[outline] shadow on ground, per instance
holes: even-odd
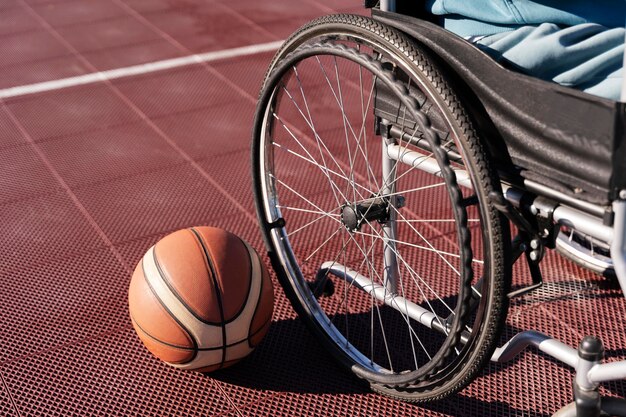
[[[225,383],[256,390],[302,394],[321,394],[374,395],[366,384],[341,368],[308,331],[302,321],[297,319],[274,322],[265,341],[252,355],[233,367],[213,373],[207,376]],[[532,410],[519,410],[502,401],[486,401],[460,394],[456,394],[449,398],[435,403],[415,406],[421,408],[450,415],[471,415],[549,416]],[[485,373],[503,370],[488,366]]]

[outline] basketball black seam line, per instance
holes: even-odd
[[[182,329],[188,334],[192,342],[195,351],[194,355],[187,363],[193,361],[197,355],[198,344],[193,335],[185,325],[181,322],[179,320],[165,304],[158,295],[149,281],[145,272],[144,261],[145,263],[145,255],[141,262],[141,268],[144,279],[146,283],[155,297],[159,303]]]
[[[225,320],[225,325],[234,321],[242,314],[246,307],[248,299],[249,299],[252,288],[252,278],[253,280],[252,271],[252,257],[248,248],[248,245],[238,236],[233,234],[241,243],[245,250],[248,255],[249,261],[249,278],[250,276],[248,288],[246,294],[245,300],[237,313],[233,317],[228,320]]]
[[[269,320],[265,321],[262,326],[260,326],[258,330],[253,333],[251,333],[252,326],[253,322],[263,298],[264,278],[263,267],[262,262],[257,254],[256,258],[259,264],[261,278],[260,283],[259,295],[257,301],[248,330],[248,336],[247,340],[250,348],[256,348],[250,342],[251,337],[257,334],[267,323],[273,318],[270,316]],[[250,249],[255,250],[246,245],[246,249],[250,257],[251,265],[250,264],[252,270],[252,258],[250,254]]]
[[[259,264],[261,276],[260,283],[259,294],[255,308],[253,313],[252,318],[248,327],[248,336],[247,340],[249,348],[254,348],[250,340],[253,335],[251,332],[253,322],[258,310],[262,300],[263,292],[263,286],[264,276],[260,258],[256,260],[260,263]],[[263,328],[267,322],[266,321],[259,329],[255,334]],[[251,259],[250,252],[247,246],[246,249]],[[252,258],[251,260],[251,269],[252,267]],[[269,320],[271,321],[271,316]]]
[[[152,335],[143,328],[138,323],[131,314],[131,318],[135,324],[144,334],[152,339],[152,340],[170,347],[182,350],[196,352],[221,350],[223,347],[211,347],[203,348],[199,347],[195,348],[191,348],[177,345],[169,343],[159,339]],[[264,322],[259,328],[259,329],[249,335],[248,337],[229,344],[226,344],[226,348],[230,348],[248,341],[250,337],[254,336],[261,332],[264,326],[271,322],[270,318]],[[191,361],[187,361],[178,364],[182,364],[181,365],[189,363]],[[250,346],[253,350],[256,347]],[[233,360],[239,360],[238,358]]]
[[[171,283],[169,279],[162,269],[159,262],[157,258],[156,250],[156,246],[155,244],[153,256],[155,263],[160,274],[163,280],[167,286],[173,294],[196,319],[203,323],[216,326],[220,326],[221,323],[217,322],[212,322],[201,317],[187,304]]]
[[[226,348],[230,348],[237,345],[244,343],[250,339],[248,338],[254,336],[259,333],[260,333],[265,325],[271,322],[271,318],[270,320],[265,321],[261,327],[247,338],[228,344],[225,345]],[[201,351],[209,351],[222,349],[221,347],[217,347],[215,348],[199,348],[196,350]],[[250,347],[253,349],[256,347]],[[229,361],[224,361],[227,362]]]
[[[187,347],[170,343],[162,340],[158,338],[150,333],[139,324],[132,314],[130,314],[132,322],[138,327],[141,332],[154,341],[167,346],[178,349],[188,351],[194,351],[198,349],[191,347]]]
[[[149,281],[145,272],[144,261],[145,263],[145,256],[142,260],[141,267],[143,276],[146,283],[155,297],[159,303],[166,311],[170,316],[187,334],[191,340],[195,350],[197,350],[198,346],[197,342],[192,334],[189,330],[173,313],[169,308],[158,295]],[[156,264],[157,268],[158,270],[158,264]]]
[[[181,303],[191,312],[189,306],[180,298],[178,294],[168,283],[156,255],[156,244],[153,253],[156,267],[167,286]],[[167,310],[168,312],[176,321],[190,336],[195,347],[193,349],[197,351],[208,351],[222,349],[222,347],[218,348],[202,348],[198,347],[191,333],[175,318],[170,310],[165,307],[148,282],[147,282],[155,296]],[[270,316],[258,329],[253,332],[248,331],[248,338],[244,339],[228,344],[226,343],[226,339],[224,339],[224,346],[227,348],[249,341],[250,337],[257,335],[271,320]],[[242,239],[235,235],[242,244],[248,255],[250,263],[249,265],[250,277],[252,277],[252,264],[253,260],[250,251],[247,244]],[[151,335],[138,325],[144,333],[156,341],[174,347],[178,347],[177,345],[173,345],[163,341]],[[263,285],[263,279],[261,279],[261,286],[259,294],[259,302],[258,302],[253,315],[255,318],[260,302],[260,297],[262,293]],[[232,319],[228,321],[223,321],[226,325],[241,315],[247,303],[244,303],[244,306],[238,314]],[[252,287],[252,283],[248,287],[248,293],[246,297],[246,301],[249,298]],[[221,323],[212,323],[207,321],[202,322],[219,327]],[[202,241],[199,242],[204,252],[204,246]],[[261,261],[258,259],[262,274],[262,268]],[[145,271],[142,263],[142,271],[144,271],[144,278],[145,276]],[[249,344],[250,348],[254,348],[256,347]],[[210,262],[210,267],[213,265]]]
[[[250,338],[260,333],[267,324],[272,322],[272,317],[271,317],[265,321],[257,330],[252,333],[249,333],[249,335],[247,339],[249,347],[253,349],[257,349],[255,348],[259,345],[258,344],[254,346],[250,343]]]
[[[221,287],[218,286],[217,275],[216,271],[207,249],[204,243],[202,238],[195,228],[189,229],[194,233],[200,244],[204,253],[208,266],[212,273],[212,279],[216,290],[215,294],[218,305],[219,310],[222,323],[221,322],[222,336],[223,337],[222,344],[222,359],[220,365],[218,369],[222,368],[224,364],[226,356],[226,342],[227,338],[226,331],[226,327],[224,321],[224,313],[222,301],[220,292],[216,291]]]

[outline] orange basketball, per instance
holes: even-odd
[[[273,288],[267,270],[254,249],[237,236],[221,229],[210,227],[195,227],[177,231],[163,238],[148,250],[134,271],[129,288],[129,309],[132,322],[139,337],[148,350],[167,363],[176,367],[206,372],[230,366],[250,353],[260,342],[269,329],[273,310]]]

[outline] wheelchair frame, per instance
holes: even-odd
[[[622,291],[626,296],[626,175],[626,104],[596,97],[507,70],[474,46],[429,21],[431,17],[417,11],[415,6],[401,1],[384,0],[371,12],[375,21],[402,33],[422,48],[454,77],[454,88],[470,105],[468,110],[480,129],[487,132],[487,148],[502,181],[488,196],[489,205],[504,214],[521,233],[512,242],[513,261],[523,257],[528,263],[533,284],[509,294],[515,296],[536,288],[542,284],[540,265],[545,248],[553,248],[561,225],[580,232],[610,246],[612,261]],[[601,382],[626,378],[626,361],[602,364],[603,344],[594,337],[585,337],[577,350],[541,333],[530,330],[518,334],[493,353],[491,361],[506,362],[530,345],[575,368],[574,392],[575,402],[562,409],[557,415],[597,416],[603,411],[626,416],[626,400],[600,398],[598,387]],[[323,282],[329,274],[429,328],[444,334],[448,331],[434,312],[414,303],[398,294],[396,272],[397,256],[394,211],[388,209],[390,217],[380,220],[382,232],[384,269],[379,283],[335,261],[323,263],[318,269],[316,282]],[[396,144],[403,141],[427,152],[402,126],[393,110],[398,108],[392,93],[386,98],[385,83],[376,86],[374,111],[382,139],[382,172],[383,184],[394,178],[397,162],[441,177],[441,162]],[[271,211],[272,197],[266,194],[272,179],[261,176],[255,179],[257,210],[272,262],[281,277],[280,267],[290,269],[289,253],[272,253],[270,240],[290,242],[284,231],[285,221],[279,211]],[[378,196],[391,196],[389,201],[378,202],[372,197],[366,200],[368,207],[363,216],[378,205],[401,208],[393,188],[382,188]],[[473,187],[469,174],[462,167],[450,174],[460,186]],[[265,136],[265,121],[270,113],[259,106],[254,126]],[[253,155],[253,173],[257,175],[265,170],[264,161],[257,165]],[[446,149],[449,160],[457,158],[454,149]],[[461,335],[459,340],[467,346],[471,337]],[[568,113],[551,112],[552,108],[568,108]],[[526,99],[541,94],[541,103]],[[272,97],[262,91],[263,100],[271,101]],[[253,152],[259,152],[261,145],[253,144]],[[342,211],[343,226],[353,231],[344,220]],[[322,329],[328,337],[334,337],[328,330]],[[586,146],[584,155],[577,151]],[[387,88],[394,89],[387,79]],[[316,297],[314,288],[307,288]]]
[[[464,40],[449,34],[432,23],[394,12],[396,8],[396,0],[381,0],[379,10],[373,9],[373,18],[402,32],[427,47],[450,66],[472,90],[488,114],[494,114],[500,132],[505,132],[518,118],[506,119],[496,114],[502,111],[502,102],[520,112],[527,110],[534,123],[541,122],[547,117],[555,117],[547,109],[561,102],[576,113],[584,106],[603,115],[584,130],[580,136],[597,139],[596,144],[608,138],[612,157],[604,169],[596,170],[587,163],[582,165],[594,174],[585,178],[575,178],[576,170],[566,166],[566,176],[556,172],[556,178],[570,177],[570,189],[576,189],[575,193],[551,187],[532,178],[520,178],[519,174],[500,169],[506,179],[502,184],[503,201],[494,196],[494,202],[515,225],[540,237],[542,230],[531,231],[533,227],[524,219],[527,215],[546,220],[540,223],[562,225],[581,232],[609,245],[616,275],[623,293],[626,297],[626,156],[624,143],[626,139],[625,118],[626,106],[622,103],[601,99],[505,70]],[[548,355],[561,361],[575,369],[574,392],[575,401],[557,412],[556,416],[597,416],[602,411],[626,416],[626,400],[600,398],[598,390],[599,383],[626,378],[626,360],[602,364],[603,343],[594,337],[586,336],[577,350],[541,333],[530,330],[518,334],[494,352],[491,360],[496,363],[509,361],[531,345]],[[538,167],[544,178],[555,173],[545,169],[547,161],[528,161],[528,155],[538,156],[529,144],[539,135],[530,133],[530,139],[523,140],[524,128],[509,135],[503,134],[508,157],[504,160],[531,170]],[[495,74],[517,79],[515,85],[531,89],[529,94],[542,93],[549,105],[529,110],[529,105],[513,98],[515,92],[508,86],[511,80],[501,80],[490,84],[484,80],[489,79]],[[564,135],[560,137],[552,152],[569,151],[568,156],[577,161],[581,157]],[[405,313],[424,324],[434,323],[427,310],[415,305]],[[414,156],[407,152],[401,154],[391,145],[387,155],[412,166]],[[571,123],[571,116],[564,122],[557,117],[558,135],[567,134],[566,123]],[[345,276],[342,269],[335,266],[333,273],[358,282],[360,277],[349,274]],[[468,183],[461,172],[456,176],[460,184]],[[533,257],[532,262],[540,263],[541,256],[538,250]],[[528,289],[533,289],[540,285],[540,277],[534,276],[536,282]],[[504,100],[492,100],[500,92],[505,92]],[[469,58],[469,63],[460,61],[460,57]],[[533,244],[542,245],[538,240],[530,240]],[[428,171],[428,163],[419,167]],[[430,169],[435,172],[437,165],[433,164]],[[531,267],[531,275],[539,273]],[[395,136],[400,137],[403,133],[398,131]],[[583,194],[582,199],[574,193]],[[379,298],[384,292],[378,290]]]

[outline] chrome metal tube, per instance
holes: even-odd
[[[626,298],[626,201],[620,200],[613,203],[614,220],[613,231],[613,238],[610,249],[615,272],[624,295]]]
[[[600,219],[587,214],[581,211],[565,206],[558,206],[554,211],[553,216],[556,223],[567,226],[575,230],[610,244],[613,239],[613,228],[604,225]]]
[[[393,294],[397,293],[397,268],[398,268],[396,251],[397,229],[397,225],[396,221],[397,213],[395,210],[389,210],[389,220],[382,225],[383,243],[383,249],[384,269],[383,274],[384,284],[389,291]],[[382,195],[391,195],[389,203],[392,207],[396,207],[396,203],[397,195],[395,197],[397,164],[396,161],[389,157],[387,151],[388,147],[396,145],[393,138],[384,138],[382,142]]]
[[[600,218],[604,215],[605,207],[603,206],[592,204],[563,193],[538,183],[527,179],[523,179],[524,188],[534,194],[543,196],[554,200],[566,205],[580,210]]]
[[[586,202],[573,196],[569,195],[528,179],[523,179],[523,185],[524,189],[536,195],[546,197],[565,205],[585,212],[599,218],[603,217],[606,207],[599,205]],[[394,138],[404,142],[408,142],[417,147],[428,152],[432,151],[431,147],[425,139],[413,137],[396,126],[392,126],[390,130],[390,135]],[[451,161],[463,163],[461,155],[454,151],[448,151],[448,156]],[[505,181],[502,181],[503,190],[512,186]]]
[[[562,205],[558,205],[553,212],[553,218],[556,223],[569,227],[584,234],[595,238],[606,243],[610,243],[613,239],[613,228],[603,224],[602,220],[599,218],[576,209]],[[505,198],[515,206],[519,207],[524,191],[506,184],[502,184],[502,188]]]
[[[517,334],[504,345],[494,351],[491,361],[496,362],[506,362],[512,359],[520,353],[527,347],[532,345],[550,356],[555,358],[575,368],[578,363],[578,352],[569,346],[540,332],[530,330]]]
[[[601,363],[598,361],[593,361],[582,358],[579,355],[578,365],[577,363],[576,369],[575,382],[577,386],[586,391],[594,390],[598,387],[598,383],[595,383],[589,379],[588,374],[592,367],[599,365]]]
[[[619,361],[617,362],[612,362],[608,363],[598,364],[594,366],[588,371],[587,376],[588,380],[594,383],[599,383],[608,381],[612,381],[622,379],[626,379],[626,361]]]
[[[613,229],[603,224],[601,219],[576,209],[565,206],[558,206],[554,211],[553,215],[555,222],[572,228],[585,234],[607,243],[611,242],[613,238]],[[397,160],[406,164],[437,176],[441,176],[441,170],[438,163],[434,157],[425,155],[415,151],[407,150],[403,145],[389,145],[387,148],[387,155],[392,159]],[[503,183],[502,187],[505,198],[518,207],[523,191]],[[464,170],[455,170],[457,181],[460,185],[471,188],[472,186],[468,173]]]
[[[434,157],[425,155],[415,151],[407,150],[404,146],[395,144],[387,147],[387,156],[392,159],[399,161],[405,164],[432,174],[437,176],[441,176],[441,169],[438,163]],[[460,185],[470,188],[473,188],[467,171],[458,169],[460,170],[455,170],[457,181]]]
[[[317,275],[330,273],[337,277],[346,281],[351,285],[362,290],[371,295],[378,301],[383,303],[412,319],[430,328],[433,328],[433,322],[439,318],[430,311],[412,302],[401,296],[389,292],[386,287],[373,281],[372,279],[335,262],[328,262],[322,264]]]

